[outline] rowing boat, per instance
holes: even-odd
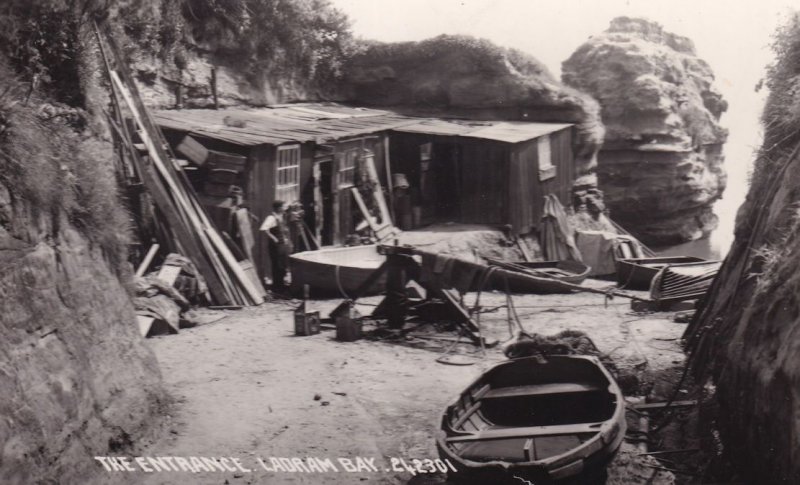
[[[591,267],[576,261],[511,262],[509,262],[488,258],[487,260],[491,266],[496,266],[510,271],[503,273],[503,277],[492,277],[491,289],[503,291],[506,289],[505,280],[508,279],[508,290],[514,293],[566,293],[573,291],[556,282],[569,283],[579,285],[584,281],[591,271]],[[538,278],[534,280],[523,275],[534,276]]]
[[[319,250],[296,253],[290,256],[291,290],[293,294],[302,294],[303,285],[308,285],[313,296],[346,296],[353,295],[360,286],[385,262],[385,256],[378,253],[375,245],[364,245],[348,247],[324,248]],[[383,292],[385,288],[385,274],[360,295],[377,294]]]
[[[706,263],[710,261],[701,258],[688,256],[671,256],[667,257],[639,258],[618,259],[616,262],[617,282],[620,288],[640,290],[648,290],[654,277],[660,270],[666,266],[670,266],[691,265],[699,263]]]
[[[612,376],[594,356],[549,356],[545,361],[535,356],[509,360],[490,369],[470,385],[444,412],[437,438],[437,448],[442,459],[453,465],[452,478],[460,482],[475,483],[523,483],[527,480],[538,485],[572,483],[577,484],[604,483],[606,465],[613,458],[622,442],[626,428],[623,396]]]

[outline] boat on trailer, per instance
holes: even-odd
[[[617,283],[620,288],[639,290],[646,290],[650,289],[651,282],[658,272],[667,266],[683,266],[687,265],[691,266],[709,264],[715,264],[719,261],[712,261],[701,258],[689,256],[670,256],[666,257],[638,258],[618,259],[616,263],[617,277]]]
[[[614,379],[597,358],[588,356],[548,356],[545,361],[538,357],[519,358],[500,363],[479,377],[444,411],[437,439],[437,447],[441,458],[450,462],[455,470],[450,478],[460,483],[486,484],[490,483],[579,484],[605,483],[606,467],[619,449],[626,431],[624,398]]]

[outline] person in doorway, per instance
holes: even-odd
[[[269,252],[273,278],[272,291],[278,293],[285,293],[287,289],[285,285],[285,278],[287,273],[288,259],[291,252],[291,244],[289,236],[289,231],[285,219],[285,202],[276,200],[273,204],[273,212],[267,216],[259,230],[264,231],[269,239]]]

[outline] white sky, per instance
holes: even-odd
[[[331,0],[334,5],[350,16],[354,33],[363,38],[390,41],[420,40],[442,34],[467,34],[488,39],[502,46],[517,48],[534,56],[547,65],[556,77],[560,76],[560,66],[586,39],[607,29],[611,19],[621,15],[647,18],[659,22],[669,31],[686,36],[694,41],[699,56],[710,64],[717,77],[717,85],[731,106],[722,118],[722,122],[731,132],[726,151],[726,166],[729,176],[729,187],[717,208],[721,225],[712,242],[726,250],[731,240],[735,212],[744,197],[752,152],[760,143],[758,122],[765,93],[756,93],[754,87],[764,74],[764,68],[771,60],[769,45],[772,34],[793,6],[789,0],[521,0]]]

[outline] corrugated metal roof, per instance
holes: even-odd
[[[517,143],[529,140],[570,127],[570,124],[522,122],[470,121],[426,120],[421,122],[402,126],[393,130],[399,132],[431,134],[466,137],[493,140],[510,143]]]
[[[153,113],[156,123],[161,127],[190,133],[195,135],[246,146],[252,146],[264,144],[277,145],[295,142],[311,142],[320,143],[389,130],[400,132],[469,137],[513,143],[529,140],[571,126],[567,124],[454,120],[450,121],[403,116],[387,111],[364,108],[355,108],[332,104],[299,104],[295,105],[282,105],[263,108],[242,108],[215,110],[207,109],[164,110]]]

